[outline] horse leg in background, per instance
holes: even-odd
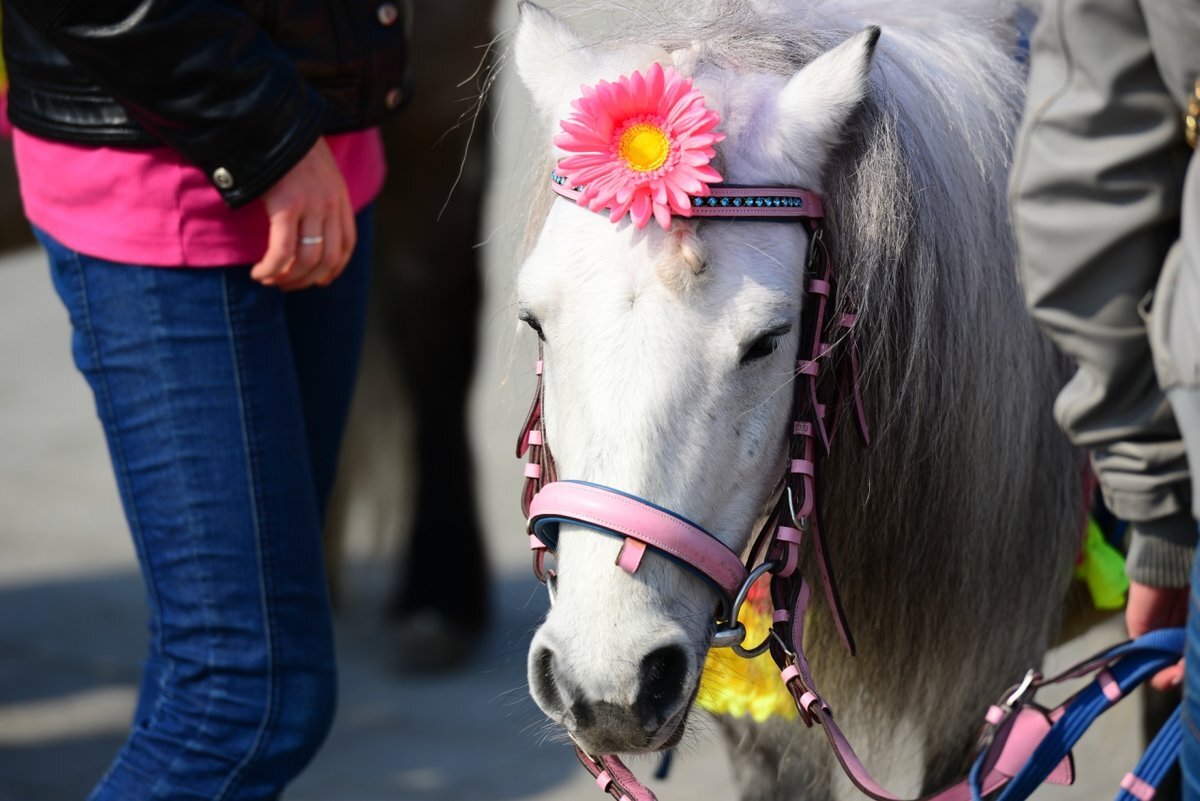
[[[416,96],[404,118],[384,132],[392,174],[380,202],[376,294],[383,307],[382,328],[408,393],[414,417],[417,494],[408,551],[401,550],[397,581],[387,611],[396,626],[396,649],[402,669],[438,669],[462,661],[486,626],[488,603],[486,559],[477,509],[466,417],[468,392],[475,362],[477,323],[481,300],[479,236],[490,124],[485,115],[473,119],[478,87],[473,80],[459,86],[479,65],[491,36],[491,0],[474,0],[467,9],[460,4],[424,4],[418,24],[429,34],[411,40]]]
[[[21,248],[33,246],[35,242],[24,214],[20,196],[11,140],[6,138],[0,141],[0,254]]]

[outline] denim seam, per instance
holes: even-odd
[[[96,332],[91,322],[91,304],[88,294],[88,281],[83,274],[83,261],[77,252],[64,248],[70,256],[70,262],[77,279],[77,288],[79,295],[79,310],[84,328],[88,333],[88,348],[91,352],[92,365],[96,372],[96,402],[104,404],[104,414],[116,424],[113,412],[113,397],[108,388],[108,379],[100,368],[100,343],[96,343]],[[122,456],[113,460],[118,477],[118,484],[127,492],[130,485],[125,467],[125,451],[115,433],[109,440]],[[137,517],[137,510],[133,507],[132,496],[127,506],[130,517],[130,533],[137,541],[139,550],[145,553],[145,547],[142,538],[142,527]],[[98,790],[116,770],[127,745],[121,746],[121,750],[96,784]],[[155,607],[158,608],[158,590],[152,573],[148,572],[146,576]],[[162,638],[161,627],[156,636]],[[89,800],[95,794],[89,794]]]
[[[258,479],[260,473],[251,444],[250,435],[254,428],[252,413],[246,401],[243,378],[245,368],[243,355],[235,335],[229,293],[230,270],[221,275],[222,303],[230,345],[236,394],[239,406],[244,457],[250,494],[255,540],[259,563],[260,589],[267,663],[266,707],[251,747],[241,761],[230,773],[225,783],[214,797],[214,801],[222,801],[231,797],[248,768],[263,750],[267,731],[275,715],[276,704],[275,645],[272,629],[268,587],[269,579],[263,557],[262,534],[262,509],[259,502],[261,485]]]
[[[101,368],[103,361],[100,348],[96,338],[91,312],[91,305],[85,270],[79,253],[73,250],[67,250],[78,277],[78,289],[80,297],[80,307],[87,333],[89,349],[96,369],[97,382],[100,388],[100,399],[104,406],[104,412],[114,427],[113,446],[118,452],[119,479],[130,499],[129,510],[132,533],[144,554],[145,546],[142,526],[137,507],[132,501],[131,483],[123,444],[116,429],[116,416],[107,376]],[[156,609],[161,608],[157,581],[152,570],[148,570],[149,586]],[[161,629],[156,636],[161,639]]]
[[[158,794],[161,790],[163,798],[171,796],[172,774],[193,752],[202,751],[201,744],[213,715],[216,700],[211,692],[206,694],[204,707],[195,731],[154,785],[152,793]],[[219,681],[215,657],[217,638],[211,601],[211,573],[201,568],[198,581],[204,588],[201,593],[200,604],[206,641],[206,656],[205,667],[215,680]],[[160,344],[161,334],[161,295],[153,294],[155,302],[154,317],[150,322],[150,336],[156,341],[152,351],[160,361],[167,348]],[[175,659],[168,658],[169,669],[160,685],[160,691],[151,719],[156,719],[166,699],[162,690],[166,685],[166,679],[173,675],[175,668]],[[174,424],[167,426],[171,453],[184,453],[179,438],[179,431]],[[163,384],[164,403],[167,407],[167,419],[173,421],[180,418],[173,410],[173,389]],[[198,529],[195,520],[193,504],[189,502],[185,506],[185,515],[183,523],[187,530],[194,532]],[[203,565],[203,560],[199,558],[199,550],[193,539],[192,554],[192,564]],[[194,498],[197,493],[184,491],[184,497]]]
[[[120,437],[108,378],[102,368],[103,360],[92,320],[91,305],[84,265],[77,251],[64,247],[77,280],[77,288],[82,327],[85,331],[95,373],[97,402],[103,405],[104,417],[111,421],[112,435],[109,439],[119,488],[128,500],[126,506],[131,535],[135,539],[137,548],[143,556],[147,553],[138,509],[134,501],[124,448]],[[147,587],[157,614],[161,617],[161,606],[156,578],[149,560],[143,559]],[[124,756],[129,744],[128,739],[96,785],[97,790],[104,785],[124,761]],[[156,652],[162,653],[162,624],[155,629],[155,641],[152,646]],[[161,702],[161,693],[151,716],[155,717]]]

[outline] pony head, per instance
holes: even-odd
[[[696,220],[674,213],[646,226],[647,213],[616,218],[560,198],[552,204],[517,278],[520,315],[544,342],[544,423],[560,477],[615,487],[686,516],[739,553],[770,502],[784,464],[808,242],[807,228],[795,223]],[[559,533],[555,603],[530,647],[529,675],[532,694],[542,710],[592,753],[641,752],[671,747],[681,738],[712,636],[717,593],[702,580],[660,555],[648,553],[635,574],[614,565],[621,540],[564,524]],[[702,94],[705,109],[720,116],[714,153],[711,166],[727,183],[821,189],[826,164],[868,91],[878,27],[856,33],[789,75],[740,69],[705,57],[703,42],[669,49],[655,44],[590,46],[560,18],[529,2],[523,3],[515,45],[516,66],[540,116],[559,135],[581,98],[601,82],[664,68]],[[555,146],[555,163],[571,154]]]

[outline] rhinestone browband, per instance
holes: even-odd
[[[824,216],[821,197],[815,193],[804,189],[785,187],[759,187],[735,185],[710,186],[710,194],[703,196],[689,196],[692,217],[735,219],[753,219],[761,221],[788,221],[808,219],[819,219]],[[567,187],[567,181],[561,174],[551,171],[550,178],[554,191],[562,197],[577,202],[582,187]]]

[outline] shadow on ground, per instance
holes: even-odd
[[[545,608],[544,596],[531,578],[502,579],[493,594],[496,624],[472,661],[458,671],[425,677],[400,677],[390,666],[388,631],[379,612],[385,571],[362,564],[351,567],[347,596],[339,613],[340,701],[337,723],[324,750],[287,795],[288,801],[392,801],[500,801],[546,794],[575,773],[574,761],[564,745],[540,745],[543,718],[527,696],[523,663],[529,639]],[[145,612],[139,575],[125,571],[0,588],[0,767],[0,801],[62,801],[82,799],[120,745],[135,701],[140,659],[145,645]]]

